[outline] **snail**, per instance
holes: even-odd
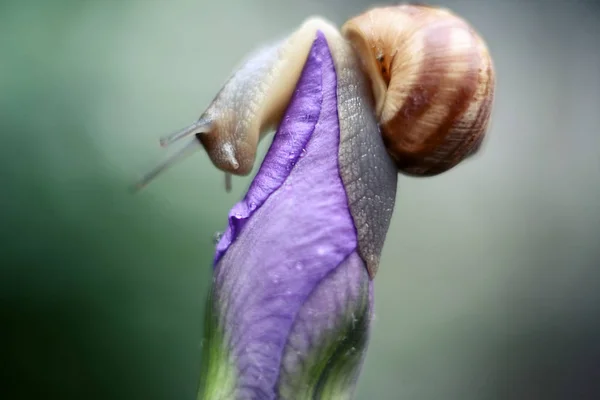
[[[403,4],[372,9],[346,22],[339,31],[329,22],[319,17],[312,17],[305,21],[297,31],[278,43],[261,49],[246,61],[229,79],[200,118],[188,127],[160,139],[163,148],[185,137],[194,137],[181,151],[146,175],[137,186],[142,187],[173,163],[202,145],[215,166],[226,173],[226,188],[230,187],[231,175],[248,175],[254,166],[258,142],[266,133],[276,128],[290,100],[317,30],[324,34],[333,55],[338,73],[338,90],[341,98],[344,85],[366,85],[370,90],[355,90],[356,95],[366,97],[359,100],[371,104],[360,111],[374,113],[387,153],[399,173],[414,176],[434,176],[449,170],[479,150],[489,123],[494,95],[495,75],[492,60],[484,40],[466,21],[449,10],[432,6]],[[358,82],[362,74],[364,83]]]
[[[165,147],[184,138],[190,138],[180,151],[148,173],[136,186],[136,191],[183,157],[203,147],[214,165],[225,173],[225,187],[230,190],[232,175],[247,176],[254,167],[258,143],[267,133],[277,127],[292,99],[309,53],[317,37],[324,37],[333,61],[337,79],[336,89],[339,130],[338,166],[348,200],[349,209],[357,231],[358,249],[371,277],[375,277],[395,202],[398,175],[403,174],[416,177],[434,176],[449,170],[479,151],[489,123],[494,95],[495,77],[493,63],[485,42],[465,20],[448,10],[436,7],[406,4],[371,9],[345,23],[340,31],[331,23],[319,17],[309,18],[287,38],[258,50],[232,75],[199,118],[190,126],[160,139],[161,146]]]

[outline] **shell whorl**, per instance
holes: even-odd
[[[362,60],[362,67],[371,80],[375,101],[375,108],[387,150],[401,172],[417,176],[432,176],[447,171],[478,150],[488,126],[492,107],[495,79],[493,64],[486,45],[483,40],[466,21],[445,9],[418,5],[400,5],[373,9],[348,21],[342,28],[342,34],[350,41]]]

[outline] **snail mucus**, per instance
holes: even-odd
[[[489,123],[494,95],[495,75],[492,60],[485,42],[469,23],[449,10],[430,6],[404,4],[372,9],[346,22],[339,31],[332,23],[318,17],[310,18],[288,37],[255,53],[232,75],[197,121],[183,129],[159,140],[163,147],[187,137],[191,138],[182,150],[151,171],[137,184],[139,189],[186,154],[203,146],[214,165],[225,173],[228,191],[232,175],[247,176],[253,169],[259,140],[277,127],[290,100],[317,32],[324,33],[336,67],[341,146],[338,154],[342,179],[347,185],[350,208],[357,226],[368,225],[371,215],[384,213],[388,223],[392,212],[398,173],[419,177],[434,176],[449,170],[479,150]],[[387,226],[358,230],[361,252],[373,277],[377,268],[379,253],[387,230]],[[358,179],[369,173],[372,179]],[[364,193],[380,193],[371,198]]]

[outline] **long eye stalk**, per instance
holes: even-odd
[[[160,143],[161,147],[166,147],[179,140],[194,135],[194,138],[178,152],[157,166],[144,176],[139,182],[134,185],[134,191],[139,191],[159,175],[167,169],[192,153],[200,149],[201,145],[198,135],[209,132],[211,128],[212,124],[208,121],[204,119],[200,119],[189,126],[161,138],[160,139]]]
[[[208,120],[200,119],[189,126],[164,137],[160,138],[160,144],[162,147],[166,147],[173,143],[191,135],[196,135],[209,132],[211,128],[211,124]]]
[[[133,190],[136,192],[142,189],[150,183],[154,179],[160,174],[178,162],[184,159],[184,158],[201,149],[201,144],[199,140],[195,137],[179,151],[157,166],[148,173],[142,177],[142,178],[139,182],[135,184]]]

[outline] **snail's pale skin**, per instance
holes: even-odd
[[[184,152],[201,143],[214,165],[227,174],[246,175],[253,170],[259,140],[267,133],[276,128],[293,94],[307,57],[318,31],[325,35],[336,69],[340,138],[339,165],[350,208],[357,230],[360,252],[372,277],[376,275],[381,251],[393,210],[398,172],[423,176],[435,175],[450,169],[477,150],[487,127],[493,97],[494,79],[491,59],[482,40],[463,20],[446,10],[422,6],[404,5],[371,10],[347,22],[340,31],[328,21],[316,17],[306,20],[297,31],[275,45],[261,49],[248,59],[229,79],[196,123],[161,140],[163,147],[188,135],[193,137]],[[140,184],[144,185],[179,158],[180,153],[148,174]]]

